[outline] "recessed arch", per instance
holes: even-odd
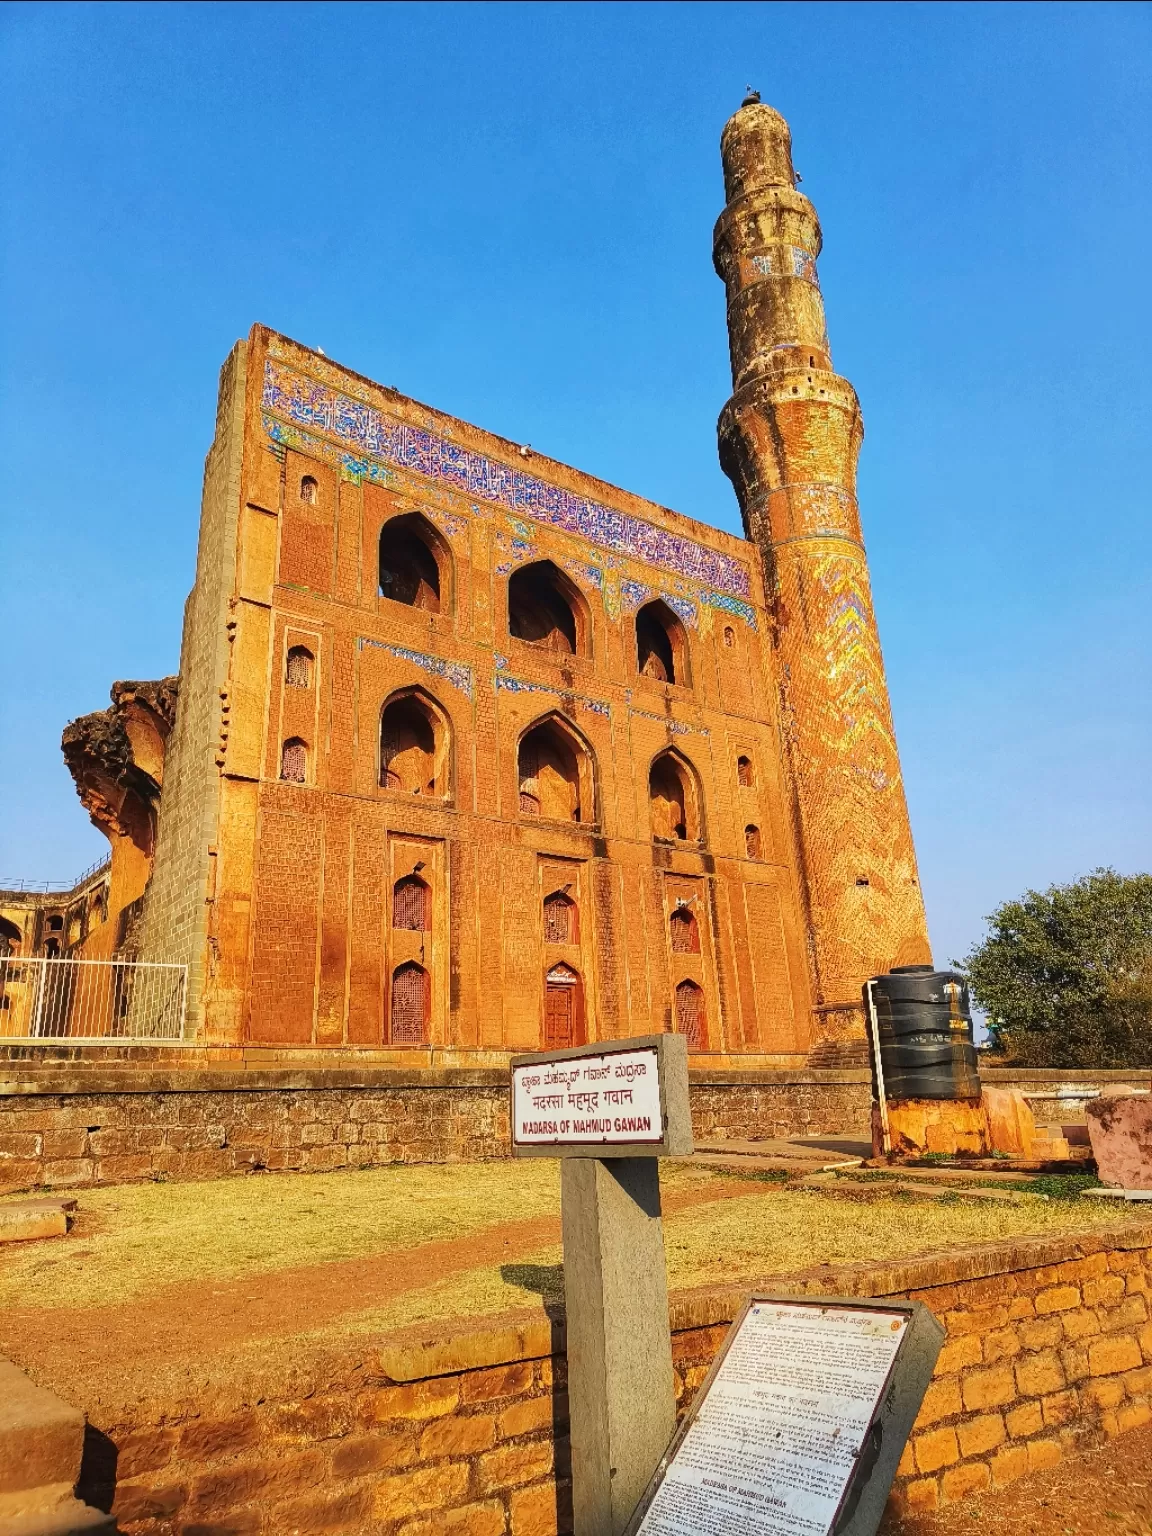
[[[314,663],[314,655],[310,649],[302,645],[294,645],[287,651],[285,678],[287,686],[304,689],[311,689]]]
[[[511,636],[560,654],[588,655],[590,651],[590,617],[587,603],[579,589],[552,561],[542,560],[524,566],[513,572],[508,585],[508,629]]]
[[[409,794],[447,799],[451,792],[451,734],[448,716],[438,702],[421,688],[408,688],[390,695],[381,708],[378,782],[382,788]]]
[[[697,775],[686,759],[673,749],[666,749],[655,758],[649,771],[649,792],[653,837],[660,842],[699,842],[703,836],[702,802]]]
[[[517,751],[518,794],[520,814],[565,822],[594,822],[596,818],[596,791],[595,762],[591,747],[580,733],[560,714],[552,713],[535,722],[521,736]]]
[[[585,1037],[583,985],[579,974],[567,964],[555,964],[548,969],[545,978],[543,1045],[544,1049],[559,1049],[584,1044]]]
[[[636,634],[637,668],[640,674],[659,682],[684,685],[688,680],[688,646],[686,630],[678,615],[663,600],[657,599],[642,606],[636,614]]]
[[[739,787],[753,787],[755,782],[754,768],[750,756],[741,753],[737,758],[737,775]]]
[[[419,512],[396,515],[384,523],[379,536],[379,596],[427,612],[440,612],[446,608],[451,576],[451,555],[447,544],[437,529]]]
[[[405,876],[395,882],[393,889],[392,925],[396,929],[426,932],[431,931],[431,890],[428,884],[414,873]]]
[[[303,783],[307,782],[308,758],[308,745],[301,737],[291,737],[282,744],[279,776],[282,781],[294,783]]]
[[[544,898],[543,907],[544,942],[555,944],[574,944],[578,942],[578,910],[576,902],[564,891],[554,891]]]
[[[406,962],[395,969],[391,977],[388,1024],[389,1042],[394,1045],[422,1045],[428,1043],[430,1006],[430,977],[425,968],[415,962]]]
[[[687,979],[680,982],[675,989],[675,1030],[686,1037],[689,1050],[698,1051],[707,1049],[707,1026],[704,994],[702,988],[693,981]]]
[[[669,919],[669,928],[672,952],[676,953],[699,954],[701,949],[698,923],[695,916],[688,906],[678,906],[671,913]]]
[[[0,917],[0,958],[8,956],[18,952],[22,943],[22,932],[13,922]]]
[[[744,830],[746,857],[752,860],[759,860],[762,856],[761,850],[762,846],[760,828],[750,823]]]
[[[314,477],[306,474],[301,478],[299,492],[300,500],[310,505],[316,505],[318,498],[318,483]]]

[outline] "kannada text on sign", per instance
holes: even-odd
[[[520,1145],[661,1143],[663,1136],[657,1049],[642,1048],[513,1067],[513,1141]]]
[[[755,1301],[749,1308],[697,1414],[676,1451],[638,1529],[638,1536],[783,1536],[828,1536],[907,1325],[906,1313]]]

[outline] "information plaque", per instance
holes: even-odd
[[[945,1331],[921,1303],[755,1296],[734,1323],[718,1357],[628,1526],[625,1536],[871,1536],[879,1524],[896,1467],[932,1373]]]
[[[511,1067],[512,1148],[515,1155],[586,1156],[600,1157],[681,1155],[692,1151],[687,1081],[687,1051],[684,1037],[664,1034],[512,1058]]]

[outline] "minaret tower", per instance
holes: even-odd
[[[857,507],[856,464],[864,429],[855,390],[832,367],[816,264],[823,240],[814,207],[797,188],[787,123],[753,93],[726,125],[721,140],[727,205],[715,228],[713,260],[725,285],[734,393],[719,418],[720,459],[739,497],[747,536],[760,547],[773,611],[782,726],[807,915],[818,1018],[813,1044],[828,1046],[858,1033],[861,982],[874,973],[931,958]]]

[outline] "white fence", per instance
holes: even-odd
[[[0,958],[0,1041],[63,1040],[82,1042],[181,1042],[184,1037],[188,967],[178,964],[131,961],[6,956]]]

